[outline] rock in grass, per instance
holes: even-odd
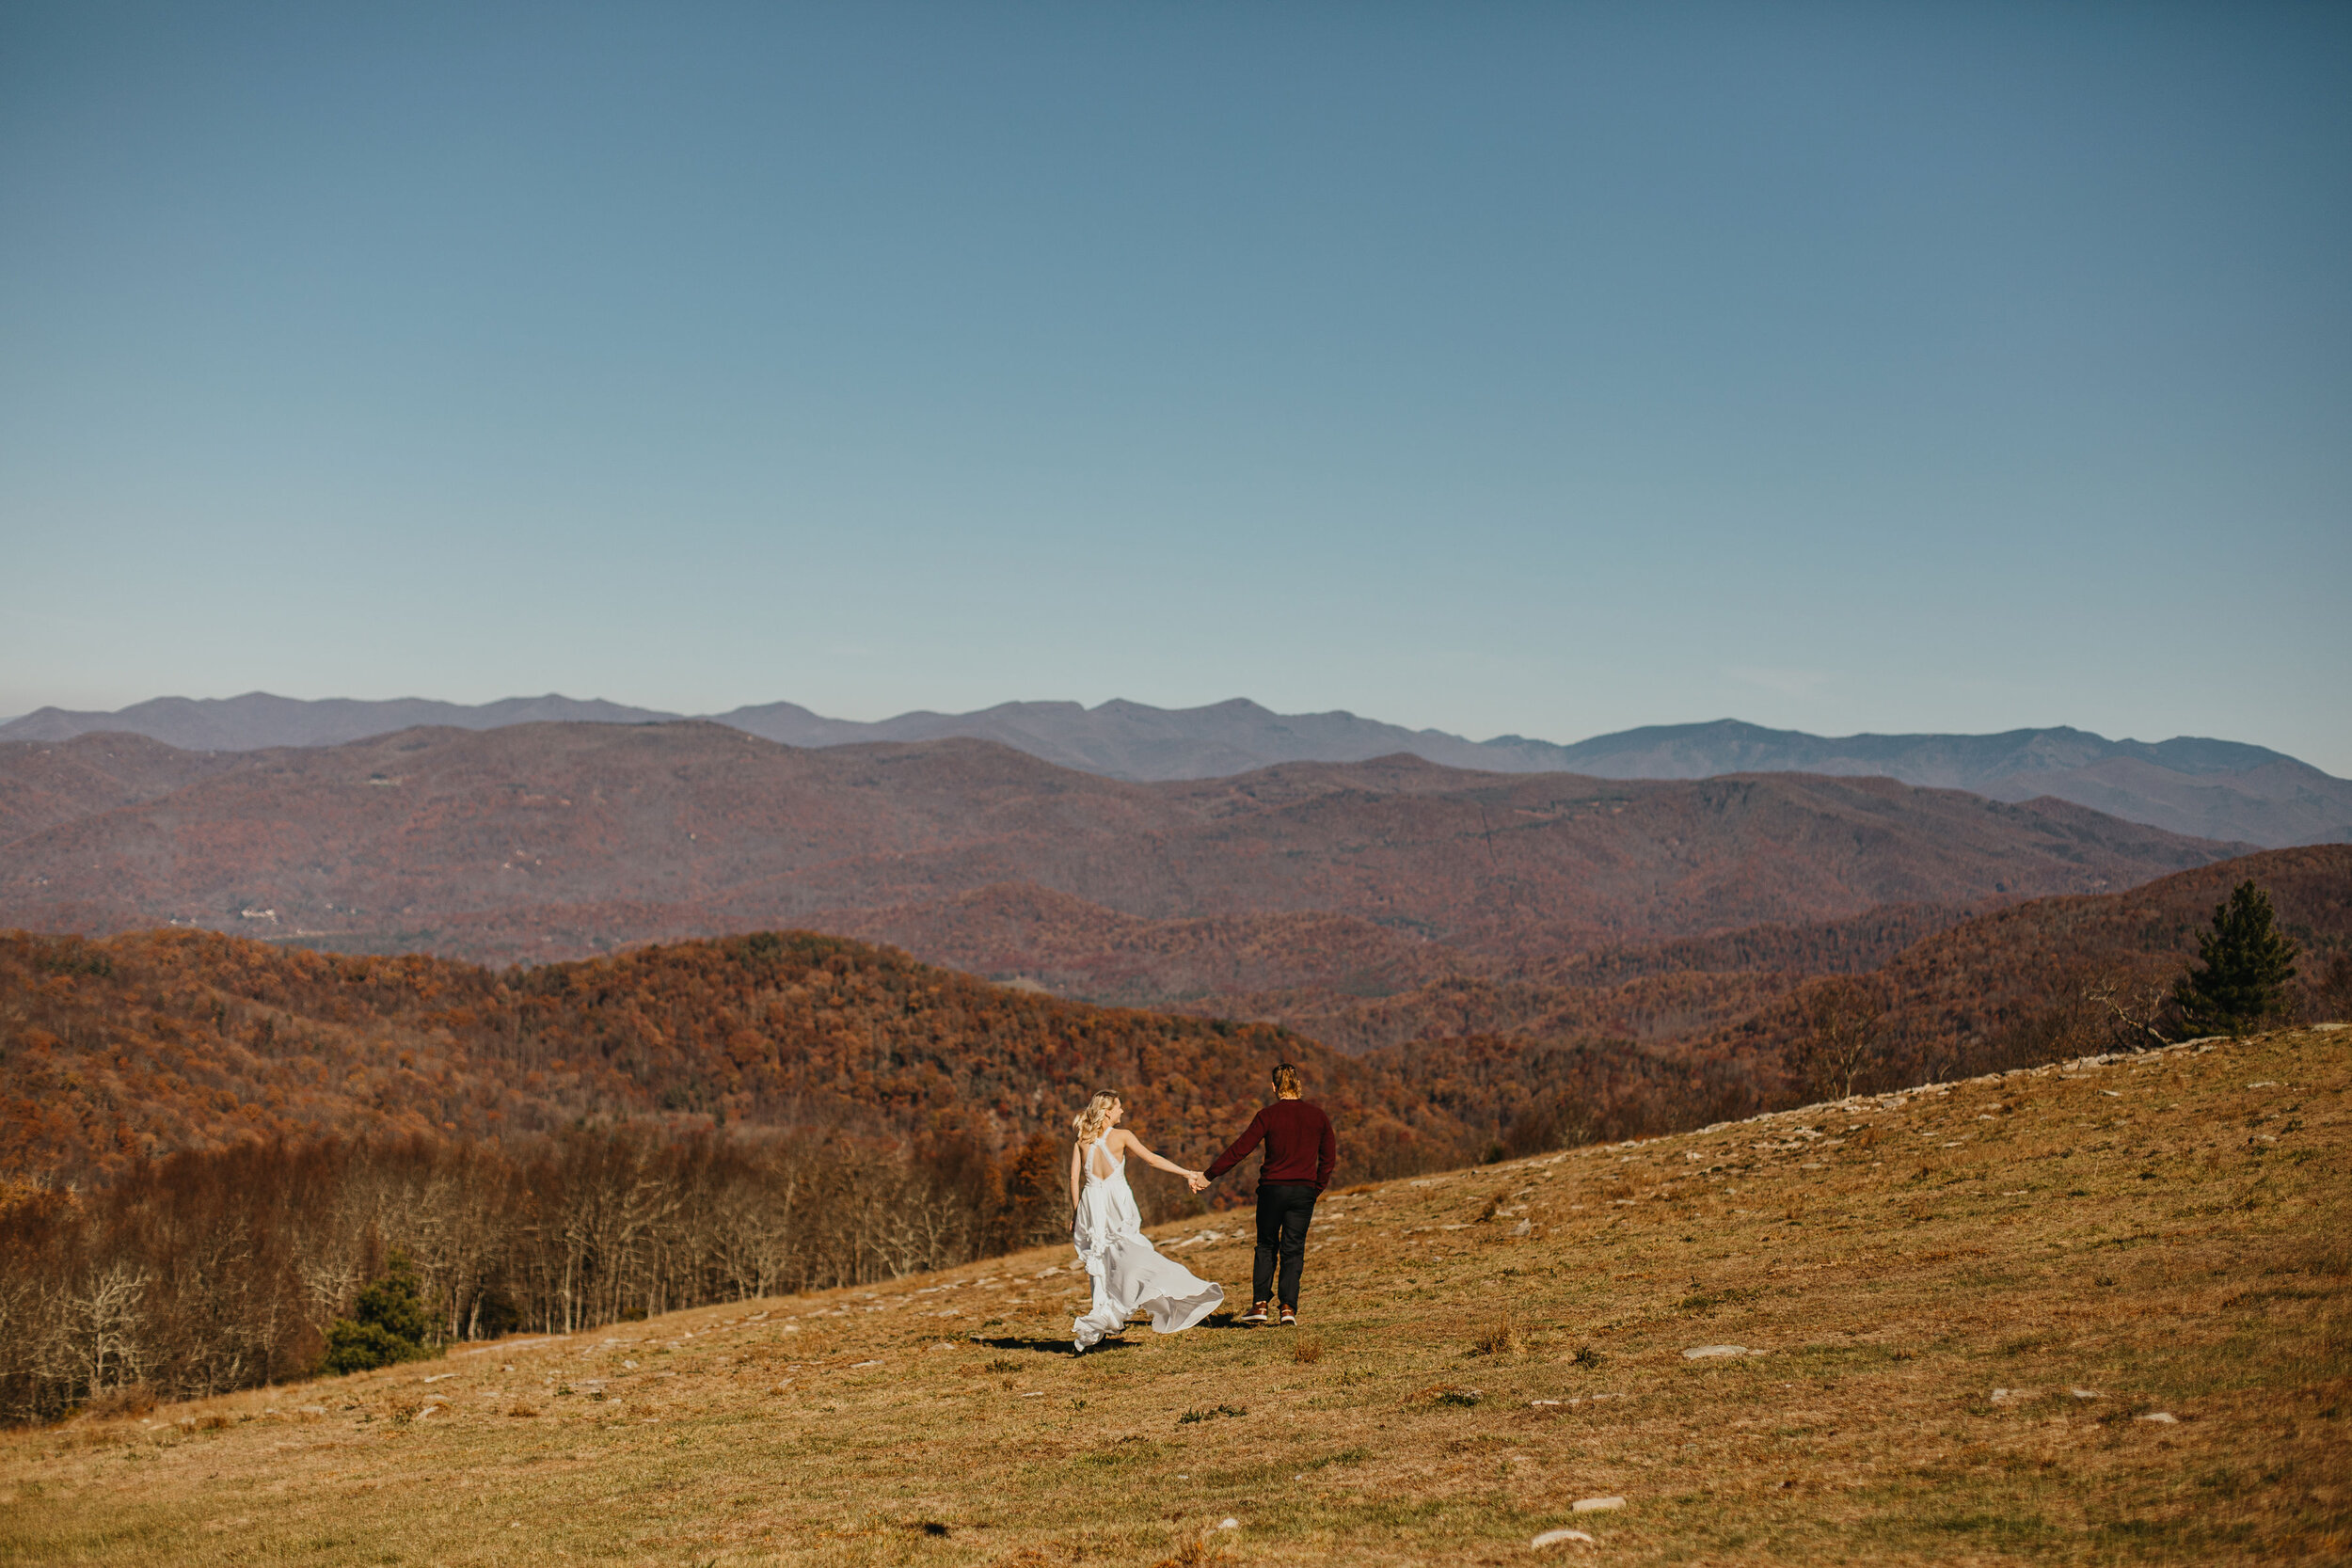
[[[1583,1531],[1571,1528],[1557,1528],[1538,1534],[1530,1543],[1531,1548],[1538,1549],[1572,1542],[1590,1544],[1597,1544],[1594,1537]]]
[[[1627,1499],[1621,1496],[1579,1499],[1572,1504],[1572,1513],[1585,1513],[1618,1510],[1627,1507]]]
[[[2152,1412],[2139,1415],[2134,1418],[2137,1420],[2161,1424],[2178,1424],[2178,1418],[2169,1412]]]
[[[1696,1359],[1724,1356],[1735,1356],[1748,1354],[1745,1347],[1727,1345],[1713,1345],[1686,1349],[1683,1354],[1687,1359]]]
[[[1221,1530],[1232,1530],[1240,1528],[1237,1518],[1229,1516],[1221,1521],[1216,1528]]]

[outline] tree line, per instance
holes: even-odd
[[[654,1128],[570,1132],[512,1145],[428,1139],[252,1144],[144,1162],[112,1185],[79,1192],[20,1186],[0,1196],[0,1418],[37,1420],[98,1402],[196,1397],[373,1364],[405,1354],[364,1331],[385,1320],[383,1283],[414,1299],[415,1325],[392,1336],[417,1349],[519,1332],[567,1333],[700,1305],[885,1280],[1053,1239],[1067,1228],[1062,1147],[1041,1132],[996,1157],[964,1139],[901,1148],[837,1136],[669,1135]]]

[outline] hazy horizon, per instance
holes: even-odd
[[[724,708],[700,708],[655,703],[624,703],[599,693],[580,694],[559,691],[508,692],[501,697],[453,705],[477,708],[496,702],[554,699],[638,708],[681,720],[722,720],[732,712],[781,703],[797,705],[822,719],[868,724],[929,713],[957,718],[1005,706],[1073,704],[1090,712],[1114,702],[1139,702],[1120,695],[1094,701],[1056,697],[1016,697],[965,710],[918,706],[868,717],[828,711],[789,697],[763,699]],[[1704,719],[1663,720],[1585,735],[1543,735],[1509,730],[1484,735],[1439,725],[1405,724],[1377,713],[1340,708],[1275,709],[1260,702],[1257,705],[1284,718],[1340,714],[1415,731],[1434,731],[1480,743],[1513,738],[1568,746],[1629,731],[1757,722],[1738,714],[1719,714]],[[1866,736],[1895,737],[1916,735],[1963,735],[1984,736],[2069,728],[2124,744],[2153,743],[2175,739],[2245,740],[2240,736],[2117,735],[2089,725],[2057,723],[2012,725],[1997,730],[1972,732],[1902,731],[1862,731],[1841,734],[1795,730],[1789,726],[1757,725],[1766,729],[1808,734],[1831,740],[1860,738]],[[389,698],[354,698],[342,694],[294,701],[450,702],[425,693],[405,692]],[[1197,710],[1233,702],[1257,702],[1244,693],[1174,708],[1165,705],[1140,705],[1167,711]],[[286,692],[256,689],[221,697],[187,699],[194,701],[231,701],[249,696],[289,698]],[[158,693],[156,697],[90,711],[114,712],[150,701],[182,698],[183,693]],[[20,712],[0,713],[0,725],[46,708],[63,708],[63,705],[48,704]]]
[[[1806,733],[1990,733],[2063,723],[2113,737],[2242,739],[2349,776],[2352,548],[2351,13],[2340,8],[1336,7],[877,4],[540,11],[529,7],[16,6],[0,18],[0,710],[112,709],[157,696],[416,694],[467,704],[550,689],[691,713],[785,699],[847,720],[978,709],[1029,691],[1188,708],[1242,693],[1279,712],[1343,710],[1411,728],[1563,740],[1726,715]]]

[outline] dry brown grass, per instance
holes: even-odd
[[[605,1336],[504,1343],[440,1361],[0,1438],[0,1562],[155,1564],[642,1562],[692,1564],[1445,1562],[2102,1562],[2341,1560],[2352,1545],[2352,1278],[2348,1034],[2308,1031],[1829,1106],[1690,1134],[1335,1194],[1316,1222],[1306,1285],[1319,1358],[1300,1333],[1211,1324],[1169,1339],[1139,1328],[1081,1359],[1064,1354],[1084,1279],[1046,1250],[879,1289],[682,1313]],[[1248,1277],[1247,1244],[1233,1240],[1178,1254],[1228,1284]],[[1530,1551],[1535,1534],[1570,1526],[1597,1539]],[[1613,1496],[1626,1507],[1578,1513],[1577,1499]],[[1508,1322],[1523,1348],[1499,1352],[1493,1327]]]
[[[1528,1348],[1527,1337],[1515,1309],[1507,1309],[1502,1314],[1491,1319],[1479,1330],[1470,1341],[1470,1353],[1477,1355],[1504,1356],[1520,1354]]]

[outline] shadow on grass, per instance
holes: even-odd
[[[1044,1338],[1019,1337],[995,1337],[973,1339],[970,1343],[995,1350],[1021,1351],[1065,1356],[1077,1355],[1073,1340],[1067,1338]],[[1089,1358],[1115,1351],[1132,1349],[1130,1342],[1119,1337],[1106,1337],[1083,1354]]]

